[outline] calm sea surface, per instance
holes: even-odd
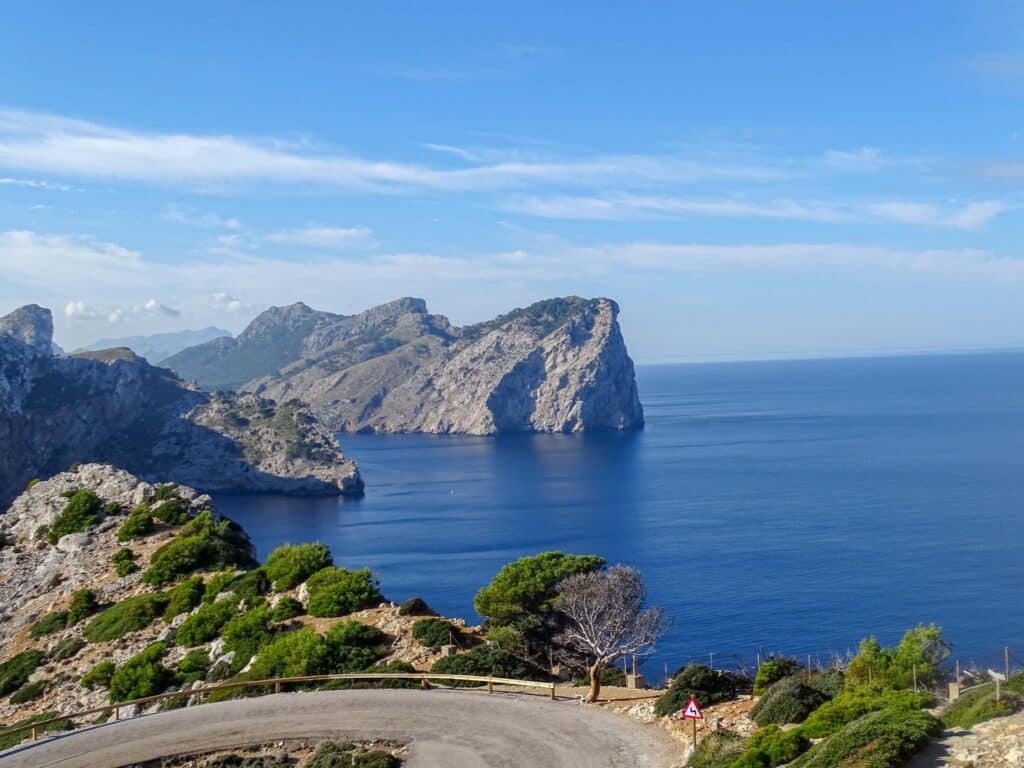
[[[640,568],[652,599],[675,617],[675,626],[646,667],[650,676],[713,651],[718,664],[753,659],[758,650],[822,656],[851,648],[867,633],[893,643],[904,628],[921,621],[942,623],[960,658],[995,665],[1004,644],[1024,663],[1024,353],[1006,353],[844,360],[643,366],[636,371],[648,425],[641,433],[506,437],[342,436],[343,449],[359,461],[368,489],[360,501],[219,495],[217,508],[246,526],[262,557],[280,543],[319,540],[329,544],[339,565],[368,566],[380,574],[384,593],[396,602],[419,593],[438,611],[476,621],[471,597],[505,562],[549,549],[596,554]]]

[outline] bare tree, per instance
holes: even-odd
[[[601,688],[600,677],[602,671],[621,657],[628,655],[648,655],[670,624],[661,608],[645,607],[646,591],[639,573],[628,566],[616,565],[606,570],[577,574],[562,581],[558,588],[560,595],[554,607],[567,618],[565,629],[555,638],[562,653],[572,660],[582,662],[589,671],[591,686],[587,701],[596,701]]]

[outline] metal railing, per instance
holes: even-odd
[[[241,688],[273,688],[275,693],[282,693],[282,687],[287,685],[342,680],[418,680],[423,688],[428,688],[428,682],[434,680],[468,682],[474,682],[486,686],[488,694],[493,694],[495,685],[543,689],[549,691],[552,701],[556,698],[556,683],[472,675],[428,673],[344,673],[336,674],[273,678],[247,681],[232,682],[197,688],[168,692],[71,713],[0,731],[0,738],[30,732],[32,740],[36,740],[46,726],[95,714],[112,713],[114,721],[120,720],[120,709],[146,705],[169,699],[196,697],[196,704],[201,704],[203,697],[215,692]]]

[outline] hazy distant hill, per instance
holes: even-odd
[[[75,353],[100,350],[118,347],[126,347],[153,364],[157,364],[186,348],[219,338],[232,336],[229,331],[211,326],[197,330],[186,330],[143,336],[137,336],[118,338],[106,338],[74,350]]]
[[[297,398],[309,403],[327,426],[346,431],[419,432],[486,434],[511,431],[569,432],[593,429],[636,429],[644,424],[632,366],[617,320],[618,307],[612,300],[571,297],[545,300],[476,325],[455,327],[445,316],[430,314],[423,299],[404,298],[349,316],[317,311],[302,303],[272,308],[258,316],[236,339],[219,339],[184,350],[161,363],[207,389],[237,388],[282,400]]]

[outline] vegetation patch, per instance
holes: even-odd
[[[1013,714],[1024,706],[1024,697],[1004,686],[1000,696],[1000,700],[996,701],[994,684],[989,684],[966,692],[946,707],[941,713],[941,720],[946,728],[957,727],[967,729],[981,722],[997,717]]]
[[[722,730],[710,734],[701,741],[687,763],[687,768],[725,768],[732,765],[745,751],[746,740],[740,735],[730,731]]]
[[[275,632],[272,627],[271,610],[266,604],[256,606],[244,613],[235,615],[224,624],[220,634],[225,642],[225,650],[235,652],[234,666],[237,670],[243,668],[259,650],[273,639]]]
[[[662,717],[681,711],[687,704],[691,696],[696,698],[704,707],[732,699],[737,695],[737,680],[735,676],[723,670],[713,670],[707,666],[698,664],[685,667],[676,674],[668,690],[658,700],[655,705],[655,713]]]
[[[871,712],[889,708],[915,710],[932,705],[933,697],[928,693],[918,693],[908,690],[885,690],[860,688],[846,691],[820,706],[805,720],[800,729],[805,736],[812,739],[818,739],[836,732],[846,725]]]
[[[304,614],[305,610],[301,602],[294,598],[285,595],[276,603],[271,610],[271,617],[273,621],[282,622]]]
[[[117,541],[124,542],[150,535],[155,529],[155,525],[149,504],[143,503],[134,508],[117,532]]]
[[[383,679],[379,680],[332,680],[324,683],[319,690],[373,689],[381,688],[392,689],[404,689],[419,688],[421,683],[414,679]],[[402,661],[393,661],[385,664],[379,664],[368,667],[364,670],[359,670],[369,673],[398,674],[416,674],[417,670],[409,663]]]
[[[789,677],[801,671],[802,667],[796,659],[785,657],[771,657],[760,664],[755,677],[753,692],[755,696],[762,696],[772,684],[784,678]]]
[[[148,593],[127,598],[101,612],[86,625],[83,633],[87,640],[93,643],[105,642],[119,639],[129,632],[141,630],[163,615],[169,599],[163,594]]]
[[[10,697],[9,702],[15,705],[26,703],[40,698],[45,692],[48,686],[48,681],[41,680],[23,686]]]
[[[748,714],[759,725],[800,723],[827,700],[824,694],[810,687],[797,676],[784,678],[772,684]]]
[[[165,622],[169,623],[178,615],[190,611],[200,604],[205,590],[204,582],[201,577],[197,576],[185,580],[167,593],[168,602],[163,617]]]
[[[317,617],[331,617],[342,616],[378,604],[382,599],[376,577],[366,568],[355,571],[334,567],[328,567],[317,572],[307,580],[309,595],[308,614]]]
[[[457,629],[448,621],[437,618],[418,619],[413,625],[412,630],[413,637],[422,645],[428,648],[437,648],[443,645],[452,644],[454,638],[458,633]]]
[[[183,683],[188,684],[196,681],[205,679],[210,667],[210,662],[209,653],[203,649],[196,649],[191,651],[179,662],[178,669],[179,677]]]
[[[534,680],[548,680],[548,675],[535,664],[500,649],[483,646],[478,646],[472,650],[452,656],[439,658],[431,668],[431,673],[469,675]],[[465,681],[451,681],[451,685],[472,687],[480,683]]]
[[[937,685],[939,678],[939,664],[949,656],[949,644],[943,640],[941,628],[933,624],[918,626],[907,631],[896,648],[882,648],[874,637],[862,639],[858,654],[850,663],[846,671],[846,683],[847,687],[868,686],[897,689],[915,687],[915,683],[927,688]]]
[[[63,536],[73,533],[85,531],[88,527],[100,521],[103,504],[93,491],[89,489],[83,489],[69,495],[67,503],[62,511],[49,527],[46,535],[48,543],[55,545]]]
[[[22,687],[35,670],[44,663],[47,655],[37,650],[29,650],[20,653],[0,664],[0,696],[10,694]]]
[[[225,624],[237,614],[236,603],[232,600],[228,599],[204,605],[186,619],[179,628],[176,635],[176,642],[183,647],[193,647],[211,641],[219,636]]]
[[[116,670],[116,666],[112,661],[106,660],[97,664],[87,673],[82,678],[80,682],[81,687],[91,690],[98,687],[109,688],[111,679]]]
[[[118,577],[124,577],[138,571],[138,566],[135,562],[135,554],[130,548],[119,548],[112,557],[112,563],[114,564]]]
[[[25,727],[57,717],[59,713],[52,711],[48,711],[2,726],[0,730]],[[5,750],[15,746],[25,740],[31,737],[31,732],[27,730],[19,733],[0,737],[0,750]],[[62,719],[39,728],[39,733],[68,731],[72,729],[73,725],[69,719]]]
[[[432,616],[434,613],[423,599],[417,595],[404,601],[399,607],[398,613],[402,616]]]
[[[164,692],[175,680],[175,675],[160,662],[168,651],[163,643],[154,643],[116,669],[110,678],[109,687],[109,697],[111,704],[155,695]]]
[[[189,520],[189,515],[188,506],[185,501],[180,498],[175,496],[150,507],[151,515],[165,524],[177,526],[186,524]]]
[[[66,638],[59,642],[57,646],[52,652],[51,657],[54,661],[64,661],[73,658],[86,644],[82,638],[76,636],[72,636]]]
[[[320,542],[295,545],[285,544],[277,548],[268,556],[264,567],[275,591],[282,591],[296,587],[317,572],[334,564],[328,547]]]
[[[58,611],[47,614],[29,627],[29,635],[34,639],[49,635],[64,629],[68,626],[68,611]]]
[[[181,528],[176,538],[159,548],[152,556],[149,567],[143,575],[143,579],[147,584],[158,585],[166,584],[180,576],[200,570],[222,569],[228,566],[243,567],[254,565],[249,539],[238,525],[228,520],[214,520],[211,512],[205,510]]]
[[[796,768],[848,768],[852,766],[863,766],[873,768],[897,768],[927,744],[930,737],[940,735],[942,726],[938,719],[923,711],[898,708],[887,708],[865,715],[850,723],[823,742],[817,745],[792,764]]]

